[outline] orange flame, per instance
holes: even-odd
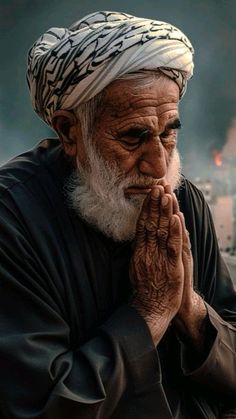
[[[222,166],[223,162],[222,157],[222,152],[219,150],[215,149],[214,151],[213,149],[212,155],[213,153],[213,158],[214,164],[218,167]]]

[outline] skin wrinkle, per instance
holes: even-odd
[[[119,162],[126,160],[132,164],[132,160],[139,160],[141,155],[143,151],[144,145],[141,146],[140,149],[134,152],[130,152],[129,150],[124,149],[118,144],[117,137],[119,135],[119,131],[123,131],[125,129],[132,128],[133,124],[126,123],[125,126],[120,127],[119,122],[116,130],[111,133],[110,128],[104,133],[102,129],[101,132],[98,126],[97,129],[97,138],[105,138],[102,143],[102,145],[100,141],[98,147],[100,151],[103,156],[105,155],[108,160],[115,160]],[[139,116],[139,126],[143,127],[143,126],[151,131],[154,131],[154,127],[158,124],[157,120],[152,123],[151,117],[148,121],[144,119],[142,120]],[[160,126],[160,132],[164,132],[163,131],[166,125],[166,121]],[[177,114],[171,115],[175,120],[178,116],[177,112]],[[127,174],[132,174],[132,170],[128,171],[127,170]],[[101,119],[104,120],[102,116],[101,114]],[[108,122],[105,119],[104,123]],[[169,115],[168,122],[170,119]],[[132,119],[135,121],[135,118]],[[166,160],[167,162],[167,155]]]
[[[108,103],[113,101],[119,109],[118,115],[105,103],[97,114],[92,137],[81,140],[82,133],[77,120],[76,125],[68,112],[71,127],[68,134],[74,136],[74,146],[66,150],[76,159],[78,168],[77,180],[72,186],[71,200],[73,207],[88,222],[94,225],[105,234],[118,241],[135,239],[130,265],[130,276],[134,292],[131,303],[147,323],[155,345],[159,342],[172,321],[179,333],[188,337],[199,350],[204,346],[204,340],[199,333],[206,318],[206,308],[200,297],[192,289],[192,256],[188,244],[188,234],[183,220],[180,215],[178,204],[173,192],[178,180],[179,160],[176,148],[176,129],[170,128],[166,131],[167,126],[178,119],[179,89],[176,83],[169,78],[162,81],[154,80],[152,84],[139,89],[139,93],[132,95],[133,82],[125,81],[114,82],[108,87],[104,96]],[[131,142],[127,134],[123,138],[122,131],[138,127],[149,129],[149,134],[143,142],[138,136],[138,147],[130,148],[122,140]],[[149,186],[146,199],[135,186],[141,184]],[[164,206],[163,196],[168,202]],[[62,130],[58,130],[62,136]]]
[[[133,118],[134,117],[131,118],[126,120],[117,128],[113,129],[111,125],[110,130],[110,137],[112,140],[116,140],[118,135],[118,139],[120,137],[117,133],[121,132],[120,133],[120,135],[125,132],[131,129],[142,129],[147,130],[154,135],[158,135],[158,133],[155,128],[159,120],[155,121],[155,117],[153,117],[153,119],[150,117],[147,124],[146,119],[142,119],[140,116],[138,123],[134,118],[134,122],[132,124]],[[160,133],[164,132],[168,128],[170,124],[176,122],[180,122],[179,117],[174,114],[168,114],[167,116],[167,120],[164,127],[160,127]],[[109,137],[109,131],[108,133],[108,139]]]
[[[143,119],[148,116],[148,124],[152,125],[150,117],[158,119],[153,124],[153,126],[156,126],[160,117],[166,115],[166,119],[168,120],[175,117],[178,117],[178,108],[176,104],[159,104],[158,102],[150,106],[146,110],[146,106],[144,103],[143,107],[131,109],[130,116],[128,110],[120,111],[121,115],[117,115],[114,117],[112,113],[109,113],[109,107],[107,111],[101,112],[99,120],[105,116],[105,120],[111,127],[115,124],[116,129],[121,129],[122,125],[121,126],[117,125],[122,123],[127,124],[132,123],[132,120],[136,121],[139,118]],[[136,122],[140,127],[145,123],[138,121],[140,122]],[[158,109],[158,116],[157,113],[157,107]],[[121,120],[124,119],[124,121]],[[96,125],[95,128],[96,130]]]

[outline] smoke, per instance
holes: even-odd
[[[140,16],[168,21],[181,28],[190,38],[195,48],[195,70],[194,77],[189,83],[187,92],[181,103],[181,119],[183,127],[179,142],[179,147],[183,159],[184,173],[190,174],[207,172],[212,156],[212,150],[217,149],[221,150],[226,140],[226,134],[231,121],[236,115],[236,92],[235,85],[236,63],[235,45],[236,33],[236,2],[232,0],[223,1],[219,3],[214,0],[191,2],[191,8],[188,0],[168,0],[159,0],[157,5],[155,0],[150,0],[144,3],[132,0],[128,3],[124,0],[97,0],[96,9],[105,10],[121,10]],[[53,26],[68,26],[74,21],[95,10],[94,2],[89,0],[79,5],[77,0],[70,0],[69,8],[67,0],[56,1],[38,0],[32,2],[28,0],[12,0],[3,6],[0,14],[2,22],[3,34],[0,40],[0,45],[2,53],[0,87],[1,97],[0,110],[1,120],[0,133],[1,137],[0,158],[1,162],[18,153],[30,147],[43,137],[52,135],[50,129],[33,114],[25,80],[26,59],[28,50],[32,44],[44,31]]]

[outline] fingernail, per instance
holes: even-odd
[[[167,206],[169,201],[169,200],[167,196],[163,196],[161,201],[163,206]]]
[[[151,193],[153,197],[158,198],[160,194],[160,190],[159,189],[154,187],[153,189],[152,187],[152,192]]]
[[[171,226],[174,226],[175,225],[177,220],[176,221],[176,217],[172,217],[170,222]]]

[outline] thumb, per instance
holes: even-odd
[[[182,246],[183,242],[182,233],[182,227],[181,222],[178,216],[179,215],[173,214],[171,217],[169,227],[169,234],[167,244],[167,253],[169,257],[170,258],[174,261],[182,257]]]

